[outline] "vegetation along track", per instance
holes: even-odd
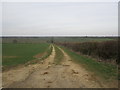
[[[72,61],[70,57],[64,50],[57,46],[51,46],[53,47],[51,55],[44,60],[38,63],[29,65],[25,67],[21,67],[13,70],[8,70],[10,71],[3,72],[3,87],[16,88],[99,88],[110,87],[106,85],[101,83],[100,81],[95,78],[94,78],[93,74],[87,71],[82,67],[80,65],[73,62]],[[63,54],[63,57],[58,60],[62,62],[58,64],[55,63],[55,58],[57,58],[57,56],[56,56],[58,52]],[[57,51],[56,49],[57,47]]]

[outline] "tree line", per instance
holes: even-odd
[[[66,47],[72,50],[72,51],[80,53],[86,55],[91,56],[95,58],[99,58],[101,60],[106,61],[110,61],[114,60],[116,62],[118,59],[118,41],[116,40],[112,40],[110,41],[96,42],[89,42],[75,43],[66,43],[68,42],[64,43],[56,43],[58,44]]]

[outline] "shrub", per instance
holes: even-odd
[[[98,58],[106,60],[111,59],[117,60],[118,56],[118,41],[116,40],[117,41],[113,40],[115,41],[111,41],[97,42],[90,42],[76,43],[59,43],[59,44],[71,49],[76,52],[79,52],[83,54],[95,57],[99,57]]]

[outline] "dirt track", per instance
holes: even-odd
[[[16,69],[3,72],[3,87],[16,88],[98,88],[109,87],[102,83],[94,77],[94,74],[90,73],[84,69],[84,68],[77,64],[71,61],[71,59],[60,47],[59,49],[63,52],[64,56],[64,60],[62,60],[62,64],[60,65],[55,65],[54,62],[55,53],[55,49],[54,46],[51,55],[46,59],[42,62],[36,64],[20,67],[16,68]]]

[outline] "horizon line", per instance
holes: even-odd
[[[0,35],[0,37],[120,37],[120,35]]]

